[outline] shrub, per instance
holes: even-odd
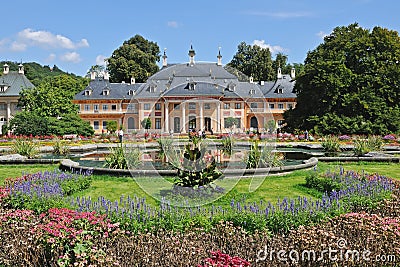
[[[45,211],[53,207],[63,207],[68,206],[63,198],[63,197],[88,188],[91,183],[91,173],[90,171],[83,173],[69,173],[56,171],[51,172],[47,171],[33,174],[27,174],[18,178],[6,179],[4,183],[8,194],[4,201],[8,205],[14,208],[24,209],[29,209],[40,212]]]
[[[379,151],[381,150],[383,145],[383,141],[381,137],[376,135],[373,135],[368,137],[367,142],[368,147],[373,151]]]
[[[58,139],[60,138],[56,138],[52,141],[54,141],[53,148],[53,153],[57,155],[66,155],[68,154],[70,150],[68,145],[67,145],[65,141]]]
[[[340,144],[340,140],[336,136],[330,135],[323,138],[321,145],[326,152],[331,153],[336,153],[341,152]]]
[[[135,168],[142,164],[142,159],[141,161],[142,154],[139,148],[135,148],[124,146],[122,144],[118,146],[110,148],[110,152],[105,158],[105,162],[104,166],[113,169],[124,169]]]
[[[37,144],[34,142],[33,141],[20,139],[16,139],[11,148],[13,152],[23,156],[25,156],[29,158],[33,158],[37,156],[39,152],[39,148]]]
[[[338,191],[340,188],[340,184],[336,181],[330,178],[322,176],[320,176],[317,172],[313,171],[308,175],[306,177],[306,187],[314,189],[322,193],[330,193],[333,191]]]

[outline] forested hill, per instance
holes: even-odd
[[[44,66],[34,62],[30,62],[26,63],[22,63],[24,67],[25,76],[36,86],[38,86],[43,79],[47,77],[62,75],[63,74],[71,76],[75,78],[77,78],[78,77],[74,74],[65,72],[60,69],[55,65],[52,67],[46,65]],[[18,71],[18,65],[21,63],[16,62],[2,61],[0,62],[1,68],[2,68],[6,62],[9,65],[10,71]],[[0,75],[2,75],[1,71]]]

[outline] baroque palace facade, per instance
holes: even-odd
[[[240,132],[251,130],[264,131],[267,124],[273,121],[278,128],[283,125],[283,112],[287,109],[294,108],[296,101],[296,95],[293,89],[295,82],[295,73],[293,68],[290,75],[282,74],[279,67],[275,81],[268,81],[254,82],[250,76],[249,82],[239,81],[237,77],[224,69],[222,65],[222,56],[218,52],[217,63],[199,63],[194,60],[195,52],[192,47],[189,51],[189,63],[167,65],[167,57],[164,51],[162,69],[153,75],[144,83],[135,83],[135,79],[131,78],[131,83],[110,83],[108,74],[104,73],[103,77],[96,77],[95,73],[91,74],[90,84],[81,92],[76,95],[73,102],[79,105],[81,118],[90,122],[97,134],[106,131],[107,121],[114,120],[128,132],[138,132],[142,130],[141,122],[148,117],[151,121],[151,127],[149,131],[155,133],[186,133],[192,129],[215,133]]]
[[[0,78],[0,134],[7,134],[2,132],[2,126],[7,125],[10,120],[20,109],[17,105],[19,98],[19,94],[22,89],[30,89],[35,87],[26,77],[24,73],[24,68],[21,63],[18,67],[18,71],[9,71],[9,64],[4,64],[3,69],[3,74]]]

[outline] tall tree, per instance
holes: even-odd
[[[147,78],[158,71],[159,69],[156,63],[160,61],[160,49],[156,42],[149,41],[139,35],[136,35],[128,40],[124,41],[123,45],[118,48],[113,52],[111,57],[107,59],[108,64],[107,67],[110,73],[110,79],[114,82],[123,82],[121,81],[129,82],[131,77],[133,77],[139,82],[145,82]]]
[[[89,123],[84,121],[77,115],[78,109],[77,105],[73,104],[72,100],[76,93],[82,91],[85,87],[87,83],[87,79],[77,78],[67,75],[61,75],[54,77],[49,77],[42,81],[40,85],[32,89],[25,89],[20,92],[19,106],[23,107],[22,111],[16,114],[14,118],[10,121],[10,128],[17,134],[31,134],[35,135],[50,134],[60,135],[67,134],[72,134],[93,135],[93,130]]]
[[[291,131],[295,129],[312,129],[320,133],[334,133],[383,134],[400,131],[400,75],[400,38],[397,32],[379,27],[375,27],[372,31],[362,28],[355,23],[348,26],[337,27],[316,49],[308,53],[304,67],[304,73],[297,78],[295,88],[298,97],[295,109],[285,112],[284,116],[287,123],[286,130]]]
[[[256,45],[249,45],[242,41],[238,46],[238,50],[231,61],[227,65],[232,68],[236,69],[248,76],[252,76],[255,81],[267,81],[275,79],[275,72],[273,71],[272,64],[271,51],[267,48],[262,48]]]
[[[41,116],[48,117],[56,117],[65,114],[78,111],[77,105],[73,104],[72,100],[75,94],[83,90],[88,82],[82,78],[77,79],[67,75],[62,75],[54,77],[49,77],[43,80],[40,85],[32,89],[23,89],[20,94],[19,105],[29,112],[38,112]]]

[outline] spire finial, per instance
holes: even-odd
[[[221,48],[219,45],[218,49],[218,53],[217,57],[218,61],[217,64],[218,66],[222,66],[222,59],[221,50],[220,52]]]
[[[193,48],[192,44],[191,43],[190,49],[188,54],[189,56],[189,63],[190,65],[194,65],[194,57],[196,54],[194,49]]]
[[[164,48],[164,53],[162,58],[163,58],[162,66],[165,67],[167,66],[167,57],[166,52],[167,48]]]

